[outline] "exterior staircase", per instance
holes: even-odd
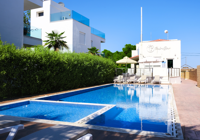
[[[168,76],[165,76],[160,78],[162,84],[169,84],[170,83],[168,79]]]

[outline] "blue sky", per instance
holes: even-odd
[[[102,50],[107,49],[113,52],[117,51],[121,51],[125,44],[132,44],[134,45],[140,42],[140,7],[143,7],[143,40],[167,39],[166,33],[164,35],[164,30],[169,30],[169,39],[177,39],[181,40],[182,48],[182,58],[187,54],[187,64],[193,67],[200,65],[200,12],[200,0],[53,0],[59,2],[64,2],[66,7],[79,13],[85,16],[90,19],[90,26],[95,28],[105,33],[106,35],[106,43],[102,43]],[[185,63],[185,59],[182,59],[182,65]]]

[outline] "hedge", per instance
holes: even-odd
[[[97,56],[94,56],[90,54],[80,53],[64,53],[52,51],[46,48],[40,46],[35,48],[34,50],[28,49],[18,49],[13,45],[8,44],[4,44],[0,40],[0,99],[15,97],[19,97],[27,95],[31,95],[50,92],[56,91],[60,91],[78,88],[96,85],[112,82],[115,72],[115,63],[111,60]]]

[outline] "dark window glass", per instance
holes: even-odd
[[[38,14],[40,15],[38,16],[43,16],[45,14],[42,12]]]
[[[168,60],[168,68],[173,68],[173,60]]]

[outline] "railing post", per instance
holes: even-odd
[[[169,67],[168,69],[168,81],[169,79]]]
[[[172,76],[172,67],[171,69],[171,78]]]

